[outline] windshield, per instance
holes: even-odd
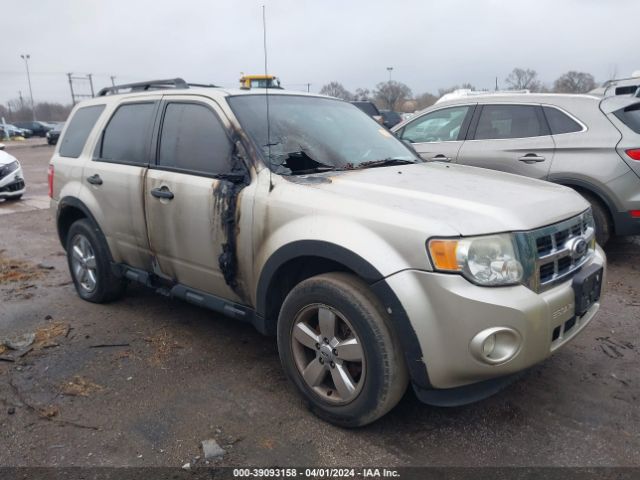
[[[266,101],[265,95],[246,95],[228,98],[229,104],[244,129],[256,144],[266,162],[276,173],[287,174],[314,173],[321,171],[360,168],[397,163],[412,163],[420,160],[414,153],[387,130],[351,104],[337,100],[314,97],[279,95],[269,95],[270,141],[267,140]]]

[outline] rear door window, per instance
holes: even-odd
[[[568,133],[579,132],[583,130],[583,127],[577,122],[569,116],[557,108],[545,106],[543,110],[551,131],[553,135]]]
[[[548,135],[548,131],[540,107],[533,105],[484,105],[480,115],[474,137],[475,140],[488,139],[501,139],[524,138]]]
[[[183,103],[173,102],[166,105],[160,140],[158,166],[203,175],[213,175],[231,172],[233,145],[217,115],[207,106],[195,103]]]
[[[67,129],[60,143],[59,155],[65,157],[78,158],[83,150],[85,143],[97,120],[105,107],[104,105],[96,105],[94,106],[84,107],[77,110],[69,122]]]
[[[146,165],[146,154],[150,130],[155,108],[155,103],[151,102],[140,103],[124,104],[119,107],[113,115],[104,131],[99,151],[99,160],[136,165]]]
[[[618,119],[624,123],[628,127],[636,133],[640,133],[640,103],[636,103],[614,113]]]

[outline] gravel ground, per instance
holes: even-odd
[[[471,406],[449,409],[428,407],[419,403],[410,391],[392,412],[369,427],[347,431],[324,423],[309,413],[280,368],[274,339],[263,337],[247,325],[134,286],[123,300],[109,305],[96,305],[81,301],[75,293],[55,231],[52,216],[46,206],[46,165],[53,149],[37,139],[7,150],[22,160],[29,190],[20,206],[0,202],[0,271],[12,274],[0,281],[0,336],[36,332],[35,348],[13,362],[0,361],[0,466],[180,466],[187,462],[203,465],[201,441],[213,438],[227,452],[214,465],[288,466],[293,465],[343,466],[347,465],[430,466],[640,466],[640,434],[640,238],[617,239],[607,246],[609,269],[601,311],[589,327],[569,345],[500,394]]]

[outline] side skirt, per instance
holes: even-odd
[[[224,315],[253,325],[262,334],[267,334],[267,328],[265,320],[253,308],[232,302],[212,294],[177,283],[172,284],[149,272],[122,264],[112,264],[112,268],[115,273],[129,280],[137,282],[155,290],[159,294],[173,298],[178,298],[198,306],[220,313]]]

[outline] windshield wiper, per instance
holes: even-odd
[[[371,168],[387,166],[402,165],[418,163],[417,161],[413,160],[398,158],[388,157],[388,158],[380,160],[369,161],[358,164],[355,168]]]

